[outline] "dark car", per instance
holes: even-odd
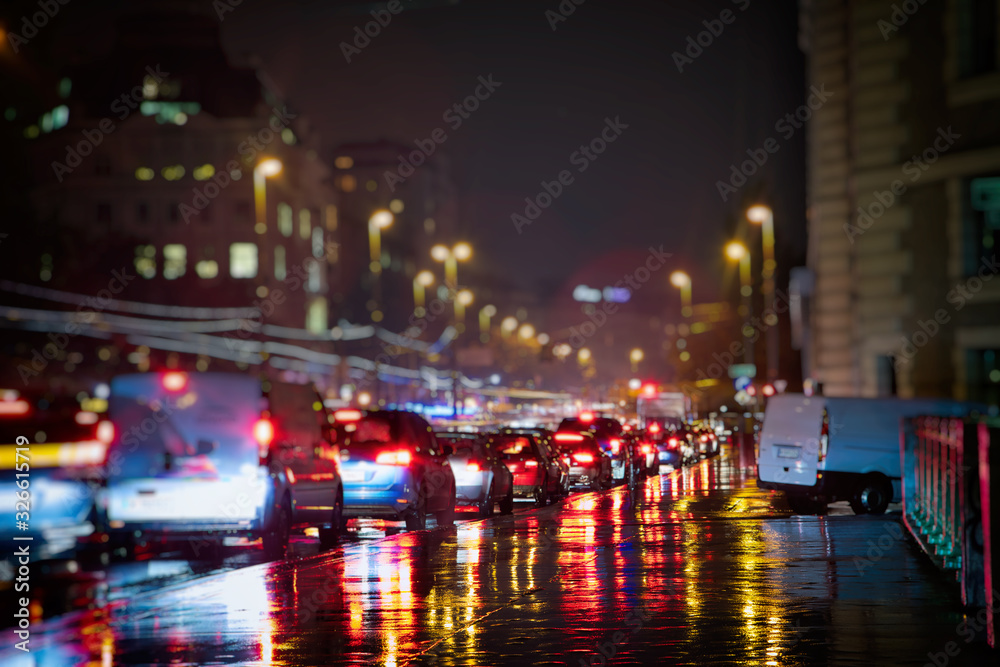
[[[533,498],[539,506],[544,506],[553,498],[562,494],[560,463],[557,459],[557,455],[550,451],[538,433],[506,429],[490,436],[490,445],[499,455],[514,477],[514,494],[518,497]]]
[[[631,449],[624,444],[624,433],[622,425],[618,420],[606,417],[597,417],[589,413],[582,413],[579,417],[562,419],[557,432],[590,432],[602,449],[611,460],[613,482],[625,482],[633,476],[633,458]]]
[[[494,507],[498,503],[502,514],[509,514],[513,511],[514,495],[514,486],[513,475],[483,435],[473,433],[437,432],[438,442],[451,445],[453,453],[447,458],[456,480],[456,501],[458,505],[476,507],[483,518],[493,515]]]
[[[611,487],[613,482],[611,460],[603,450],[590,432],[557,432],[554,436],[554,441],[569,464],[570,482],[572,487],[584,487],[594,490],[598,490]]]
[[[451,446],[438,441],[429,424],[419,415],[405,411],[385,410],[368,411],[343,409],[333,412],[335,440],[340,447],[341,470],[344,486],[344,516],[372,518],[406,522],[407,530],[425,529],[427,514],[435,514],[439,526],[453,524],[456,499],[456,481],[447,457],[453,452]]]

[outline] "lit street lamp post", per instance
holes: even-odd
[[[691,316],[692,312],[691,302],[692,298],[692,281],[689,275],[682,271],[674,271],[670,276],[670,283],[681,290],[682,307],[681,312],[682,316],[686,318]]]
[[[425,270],[420,272],[413,278],[414,302],[414,313],[416,317],[422,317],[425,313],[425,289],[434,284],[434,275],[429,271]]]
[[[731,241],[725,248],[726,255],[731,259],[739,262],[740,282],[740,291],[742,303],[740,310],[744,318],[743,330],[742,335],[747,338],[745,331],[751,327],[752,307],[752,289],[751,256],[749,251],[743,243],[736,241]],[[752,344],[748,341],[744,341],[744,363],[753,363],[754,358]]]
[[[394,216],[389,210],[379,209],[372,213],[368,223],[370,247],[370,269],[373,275],[373,296],[374,308],[372,312],[373,321],[378,321],[382,320],[381,307],[381,274],[382,270],[381,255],[381,231],[392,225],[394,221]]]
[[[457,265],[458,261],[466,261],[472,256],[472,247],[467,243],[461,242],[456,244],[451,248],[440,244],[436,245],[431,248],[431,256],[436,261],[444,263],[445,269],[445,285],[452,291],[456,290],[458,286],[457,273]]]
[[[481,342],[486,343],[489,341],[490,334],[491,318],[496,315],[497,311],[496,307],[491,304],[483,307],[480,311],[479,315],[480,337]]]
[[[764,313],[763,321],[766,325],[767,375],[768,382],[777,379],[778,371],[779,344],[778,319],[774,309],[775,275],[776,263],[774,256],[775,242],[773,212],[770,207],[762,205],[754,205],[747,210],[747,220],[762,225],[763,262],[762,279],[763,277]]]
[[[256,165],[253,170],[253,180],[255,207],[255,230],[258,235],[258,284],[265,284],[261,281],[266,281],[268,264],[265,250],[267,246],[265,242],[267,229],[266,184],[266,179],[279,174],[282,170],[283,166],[280,160],[273,158],[266,158]]]
[[[631,370],[633,373],[638,371],[638,364],[643,360],[644,356],[643,349],[635,348],[630,351],[629,357],[631,362]]]

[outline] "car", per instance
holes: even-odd
[[[559,469],[558,495],[565,497],[569,495],[571,486],[570,482],[569,461],[560,453],[558,444],[553,440],[554,433],[551,429],[543,427],[509,427],[508,431],[516,433],[529,433],[537,435],[537,441],[546,458],[555,461]]]
[[[549,450],[543,440],[543,436],[536,432],[504,429],[489,436],[490,447],[497,452],[514,477],[514,496],[534,499],[538,506],[544,506],[552,499],[562,494],[560,463],[556,460],[557,454]]]
[[[425,528],[428,515],[434,515],[439,525],[453,525],[456,505],[456,479],[448,460],[453,448],[445,443],[439,443],[429,423],[419,415],[408,411],[342,409],[332,412],[334,440],[340,448],[341,473],[344,485],[344,509],[345,527],[347,518],[370,518],[405,522],[407,530],[421,530]]]
[[[615,419],[596,416],[590,412],[583,412],[577,417],[563,419],[556,432],[579,432],[588,431],[592,433],[600,446],[611,459],[612,467],[612,477],[615,482],[624,482],[634,475],[632,451],[629,447],[624,446],[622,424]]]
[[[657,451],[652,441],[644,430],[630,429],[625,433],[625,437],[632,447],[635,473],[638,477],[648,477],[658,473]]]
[[[514,482],[513,475],[482,435],[472,433],[436,432],[439,443],[447,443],[453,448],[453,452],[448,458],[448,462],[452,469],[456,482],[456,504],[466,506],[473,506],[477,508],[481,517],[492,516],[495,505],[499,504],[499,508],[502,514],[509,514],[513,511],[514,499]]]
[[[580,432],[564,432],[555,432],[554,440],[569,463],[571,486],[588,488],[592,490],[599,490],[612,487],[613,482],[611,460],[598,443],[593,434],[588,431]]]
[[[268,559],[284,558],[293,528],[317,528],[322,549],[330,548],[338,541],[343,511],[343,489],[339,472],[337,446],[330,441],[326,414],[320,397],[312,386],[291,384],[240,373],[171,371],[122,375],[111,380],[109,413],[114,429],[105,464],[106,486],[99,495],[97,514],[111,545],[131,549],[140,531],[145,541],[159,544],[186,541],[199,553],[203,546],[217,556],[226,537],[260,538]]]

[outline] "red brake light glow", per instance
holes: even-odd
[[[163,375],[162,382],[164,389],[171,392],[180,392],[186,387],[188,378],[186,373],[182,372],[169,372]]]
[[[650,433],[657,433],[660,431],[660,427],[658,423],[654,423],[650,425],[649,429]]]
[[[555,433],[554,439],[559,442],[581,442],[584,440],[584,436],[580,434],[572,433]]]
[[[648,444],[642,444],[641,449],[642,453],[647,454],[651,453],[651,446]]]
[[[391,465],[408,466],[411,462],[412,458],[410,450],[384,451],[379,453],[376,458],[376,464],[387,465]]]
[[[580,413],[579,417],[580,421],[587,422],[591,422],[594,420],[594,416],[593,412],[586,411]]]
[[[106,420],[99,422],[96,430],[97,438],[99,441],[107,445],[113,441],[115,433],[113,422]]]
[[[668,441],[668,445],[672,447],[676,447],[679,443],[679,441],[677,437],[670,437]]]
[[[273,425],[269,419],[263,418],[257,421],[254,426],[254,436],[256,440],[261,447],[268,447],[274,439],[274,429]]]
[[[30,410],[30,406],[28,402],[19,398],[18,400],[8,401],[0,401],[0,415],[13,415],[17,416],[22,415],[26,415]]]
[[[362,416],[361,412],[359,410],[349,409],[342,409],[334,412],[334,420],[341,422],[351,422],[360,420]]]
[[[480,465],[476,462],[469,462],[466,467],[468,472],[478,472],[481,470]]]
[[[709,438],[708,437],[707,435],[702,435],[700,439],[701,439],[702,442],[707,442]]]
[[[573,453],[572,458],[578,462],[583,463],[592,463],[594,459],[593,455],[589,453]]]
[[[621,440],[617,438],[612,438],[610,441],[612,452],[616,454],[619,453],[621,445]]]
[[[537,467],[538,463],[538,461],[537,460],[529,459],[524,462],[525,466],[528,467]]]

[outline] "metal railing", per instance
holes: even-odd
[[[984,418],[975,419],[923,416],[902,420],[901,437],[901,457],[904,523],[917,542],[939,567],[954,574],[960,585],[962,604],[972,607],[984,607],[988,610],[987,635],[990,645],[995,647],[994,617],[1000,610],[994,608],[994,592],[1000,584],[1000,492],[1000,471],[991,479],[990,471],[993,463],[1000,470],[1000,420]]]

